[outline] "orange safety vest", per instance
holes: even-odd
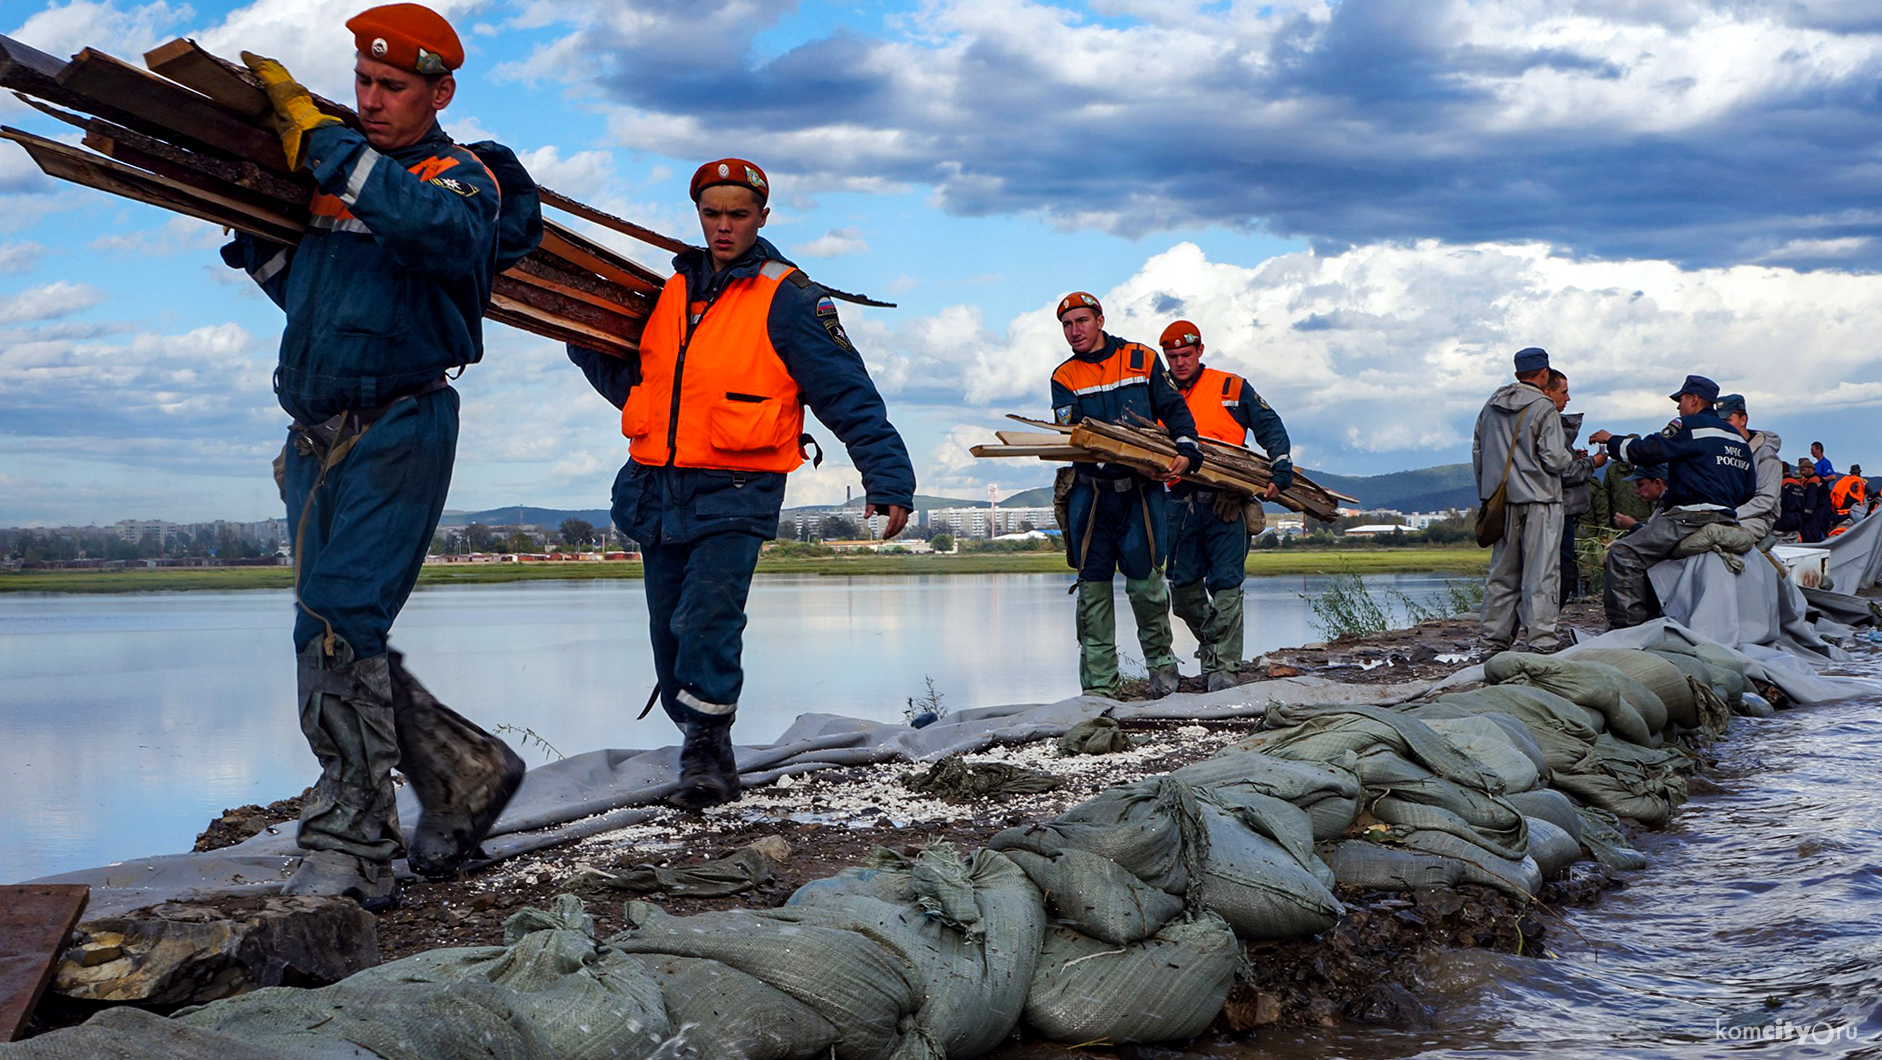
[[[788,473],[801,464],[804,409],[798,386],[771,343],[766,324],[778,286],[795,268],[780,261],[767,261],[756,276],[731,281],[714,302],[687,304],[687,280],[679,273],[668,279],[640,339],[641,382],[633,388],[622,411],[622,429],[636,464]]]
[[[1239,407],[1244,381],[1238,375],[1204,367],[1188,388],[1179,387],[1200,433],[1204,436],[1239,446],[1245,442],[1246,428],[1234,415],[1232,410]]]
[[[1865,482],[1860,476],[1846,475],[1831,488],[1831,501],[1837,516],[1845,516],[1855,507],[1863,504],[1865,492]]]
[[[1102,361],[1094,362],[1074,357],[1066,359],[1053,373],[1053,379],[1082,399],[1101,393],[1137,385],[1148,386],[1156,360],[1154,353],[1141,343],[1121,341],[1116,350]],[[1144,408],[1149,408],[1147,398]]]

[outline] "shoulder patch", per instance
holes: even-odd
[[[446,176],[439,176],[431,179],[428,183],[461,196],[467,199],[478,195],[478,189],[475,185]]]
[[[1682,428],[1682,421],[1678,418],[1674,418],[1660,433],[1662,437],[1671,438],[1677,436],[1680,432]]]
[[[1074,406],[1056,406],[1054,409],[1054,418],[1056,423],[1062,426],[1071,424]]]
[[[1247,392],[1253,399],[1255,405],[1264,410],[1271,411],[1271,407],[1259,393],[1249,388]]]
[[[826,295],[820,298],[815,309],[815,316],[833,341],[840,347],[847,350],[852,350],[853,346],[842,327],[834,301]]]

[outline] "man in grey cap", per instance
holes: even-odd
[[[1606,562],[1604,606],[1611,629],[1639,626],[1659,613],[1646,573],[1652,565],[1671,556],[1676,546],[1688,535],[1710,523],[1736,523],[1736,510],[1758,493],[1751,445],[1712,410],[1718,398],[1718,385],[1704,376],[1689,375],[1672,397],[1681,413],[1656,435],[1619,437],[1604,430],[1589,436],[1591,444],[1606,445],[1611,457],[1635,465],[1665,463],[1669,469],[1663,511],[1611,547]]]
[[[1751,431],[1748,427],[1748,415],[1744,395],[1731,394],[1720,397],[1716,411],[1734,429],[1744,436],[1753,451],[1757,492],[1751,500],[1737,508],[1737,515],[1740,526],[1752,532],[1761,543],[1761,547],[1767,547],[1780,512],[1785,467],[1780,452],[1781,440],[1776,433],[1768,431]]]
[[[1504,535],[1494,544],[1480,617],[1479,651],[1486,655],[1512,648],[1520,620],[1531,650],[1548,654],[1561,647],[1557,628],[1563,512],[1562,476],[1574,460],[1566,445],[1557,404],[1543,391],[1550,375],[1547,351],[1532,347],[1519,351],[1514,357],[1516,380],[1497,389],[1479,414],[1473,440],[1473,465],[1480,498],[1488,499],[1501,487],[1505,489]]]

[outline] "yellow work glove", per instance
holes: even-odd
[[[306,88],[297,82],[281,63],[243,50],[240,57],[262,82],[275,112],[273,124],[281,140],[290,169],[299,170],[304,162],[304,136],[320,126],[339,123],[339,119],[320,111]]]

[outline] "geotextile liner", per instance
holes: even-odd
[[[1020,1022],[1061,1043],[1186,1040],[1208,1028],[1232,988],[1243,939],[1302,937],[1327,930],[1344,914],[1334,884],[1383,889],[1488,884],[1522,901],[1586,850],[1613,870],[1642,867],[1615,815],[1657,824],[1682,800],[1693,759],[1677,748],[1648,746],[1686,710],[1703,724],[1744,676],[1731,652],[1589,652],[1589,660],[1500,655],[1488,669],[1501,683],[1398,710],[1349,706],[1273,709],[1263,730],[1212,758],[1160,777],[1114,786],[1048,822],[1006,829],[968,857],[941,844],[911,857],[880,850],[864,865],[800,888],[782,909],[731,909],[678,918],[643,902],[627,904],[629,928],[601,943],[575,898],[512,917],[504,946],[428,951],[317,990],[270,988],[181,1013],[174,1019],[111,1011],[82,1026],[0,1049],[0,1060],[155,1057],[165,1060],[249,1060],[263,1056],[325,1057],[680,1060],[695,1057],[957,1060],[994,1050]]]

